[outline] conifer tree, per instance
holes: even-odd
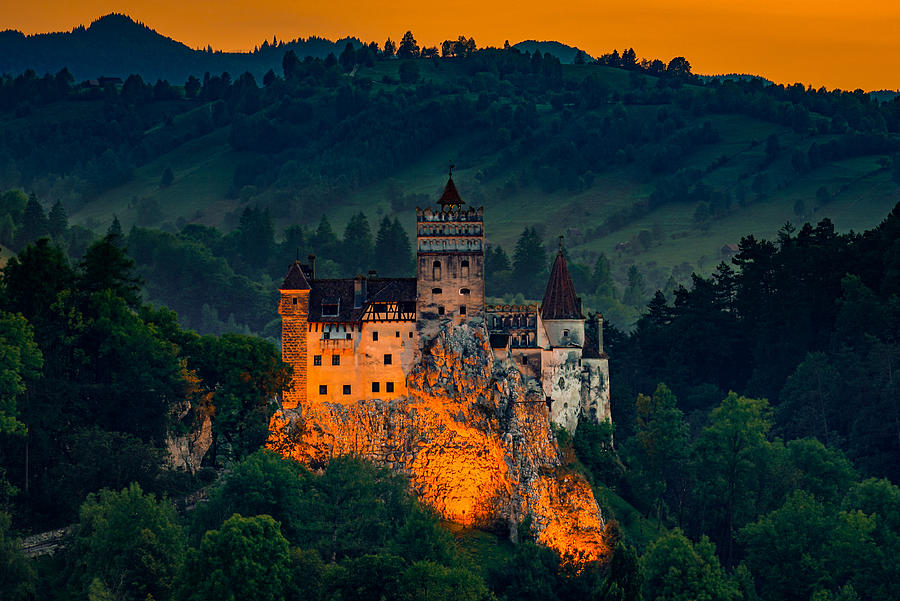
[[[316,230],[310,238],[309,243],[312,249],[312,252],[324,258],[334,259],[338,240],[330,223],[326,215],[323,214]]]
[[[48,229],[51,236],[54,240],[58,240],[65,234],[68,229],[68,224],[66,212],[60,201],[57,201],[53,206],[48,217]]]
[[[416,58],[419,56],[419,47],[411,31],[407,31],[404,35],[397,49],[397,57],[401,59]]]
[[[343,267],[346,275],[350,276],[368,271],[372,261],[373,247],[371,229],[364,213],[360,212],[351,218],[345,228],[340,257],[336,257]]]
[[[540,295],[539,277],[547,268],[547,257],[545,248],[535,228],[525,227],[516,244],[513,262],[513,275],[515,288],[530,297],[535,298]]]
[[[34,241],[48,233],[47,226],[47,218],[42,207],[38,201],[34,193],[32,193],[29,198],[24,211],[22,223],[17,233],[16,242],[19,247],[23,247],[29,243]]]

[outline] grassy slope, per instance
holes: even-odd
[[[876,225],[900,198],[897,188],[877,163],[878,155],[831,164],[798,178],[792,172],[789,159],[795,147],[804,151],[812,141],[778,125],[738,115],[711,115],[698,118],[692,127],[710,120],[720,133],[720,142],[703,147],[685,159],[684,166],[705,169],[723,154],[729,161],[705,174],[703,181],[714,188],[733,191],[742,186],[750,199],[756,198],[750,189],[753,174],[765,158],[765,141],[770,134],[777,134],[783,149],[767,170],[776,182],[789,182],[761,200],[754,200],[746,207],[735,205],[727,216],[713,222],[707,231],[701,232],[692,223],[695,204],[668,204],[613,234],[570,247],[572,255],[590,264],[598,252],[606,252],[621,273],[631,262],[667,275],[672,266],[688,261],[694,269],[707,273],[721,258],[718,249],[748,233],[771,238],[787,220],[796,223],[830,217],[840,231],[861,230]],[[498,193],[506,178],[478,183],[474,176],[492,157],[476,164],[466,160],[465,148],[473,141],[462,136],[446,141],[424,153],[421,159],[352,194],[341,206],[327,208],[329,218],[339,233],[351,215],[363,210],[375,227],[383,215],[398,217],[412,235],[415,217],[410,210],[394,215],[384,193],[388,179],[393,178],[406,193],[423,193],[436,198],[444,181],[447,161],[457,161],[456,179],[463,198],[485,206],[487,238],[511,251],[524,226],[544,224],[545,241],[550,245],[571,226],[583,230],[601,223],[611,213],[648,197],[655,184],[637,164],[613,166],[599,173],[591,189],[575,194],[563,191],[547,194],[539,189],[521,189],[509,197]],[[229,147],[227,126],[182,146],[136,171],[133,181],[108,192],[70,217],[72,221],[101,229],[115,212],[127,229],[136,218],[134,198],[156,198],[164,216],[158,224],[184,219],[219,226],[235,222],[227,214],[241,210],[240,201],[224,198],[240,155]],[[664,233],[661,243],[638,256],[616,254],[615,244],[630,239],[643,229],[652,229],[655,223]],[[589,69],[613,89],[626,89],[630,73],[610,68],[566,66],[565,77],[580,78]],[[396,83],[382,83],[382,77],[397,78],[397,61],[388,61],[360,71],[358,76],[372,78],[375,90],[395,88]],[[459,76],[457,65],[421,62],[422,79],[449,80]],[[832,202],[813,211],[817,190],[824,185],[833,195]],[[169,188],[159,189],[159,178],[166,165],[172,166],[176,181]],[[794,204],[801,198],[809,209],[801,217],[794,214]],[[519,167],[528,168],[529,158],[524,156]],[[641,107],[652,116],[657,107]],[[829,138],[816,135],[815,140],[821,143]]]

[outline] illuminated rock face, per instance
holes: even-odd
[[[603,525],[598,507],[589,486],[580,476],[563,471],[539,381],[523,377],[513,363],[493,358],[485,329],[481,325],[444,323],[437,336],[427,343],[407,380],[408,397],[385,400],[366,400],[342,403],[310,401],[274,415],[268,447],[313,466],[324,466],[333,455],[354,454],[376,461],[408,474],[415,492],[447,519],[471,526],[502,525],[513,527],[529,515],[539,541],[579,561],[601,560],[608,552],[602,537]]]

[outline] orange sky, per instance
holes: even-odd
[[[349,34],[381,42],[390,35],[395,41],[411,28],[420,44],[437,45],[444,39],[473,35],[479,46],[501,45],[506,38],[512,43],[525,39],[556,40],[581,47],[594,56],[631,45],[640,57],[669,59],[677,55],[685,55],[699,74],[734,72],[759,74],[781,83],[799,82],[832,88],[900,89],[900,0],[721,0],[715,1],[611,0],[524,0],[517,2],[459,0],[443,3],[403,0],[384,2],[341,0],[314,3],[297,0],[138,0],[127,3],[99,0],[65,1],[32,0],[5,5],[0,29],[13,28],[29,33],[68,30],[110,12],[124,12],[162,33],[194,47],[212,46],[224,50],[247,50],[276,34],[281,41],[314,35],[335,39]]]

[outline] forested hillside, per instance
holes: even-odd
[[[448,160],[455,161],[457,185],[468,203],[485,206],[488,241],[505,256],[497,256],[489,278],[489,295],[539,299],[541,277],[525,282],[515,263],[547,265],[538,247],[556,246],[556,236],[564,235],[577,286],[588,307],[602,311],[620,327],[629,327],[654,288],[672,290],[693,272],[708,274],[745,234],[773,237],[782,224],[830,217],[839,231],[870,228],[893,206],[897,195],[900,101],[880,102],[865,94],[768,85],[760,80],[698,80],[686,60],[639,61],[632,51],[605,55],[592,64],[563,65],[553,56],[510,49],[477,49],[470,38],[445,43],[437,59],[438,49],[419,49],[411,32],[399,44],[351,46],[322,60],[281,51],[280,68],[259,79],[250,74],[200,73],[184,82],[148,81],[134,74],[120,86],[80,87],[67,70],[41,77],[32,72],[3,79],[0,91],[0,186],[32,192],[46,213],[57,203],[75,225],[103,233],[115,214],[125,226],[153,227],[185,239],[187,226],[214,227],[208,252],[227,259],[232,269],[266,288],[298,251],[334,262],[323,273],[351,275],[372,265],[348,265],[326,230],[313,235],[325,217],[337,235],[360,225],[360,214],[371,233],[386,218],[411,233],[414,206],[432,203],[444,181],[441,174]],[[268,221],[262,249],[283,248],[278,255],[238,246],[249,239],[235,237],[249,209]],[[168,303],[186,317],[194,309],[161,289],[147,271],[151,299]],[[237,317],[247,305],[214,306],[222,323],[233,313],[237,324],[259,333],[265,325]],[[0,243],[15,246],[16,215],[0,222]],[[78,230],[74,256],[86,245],[84,230]]]

